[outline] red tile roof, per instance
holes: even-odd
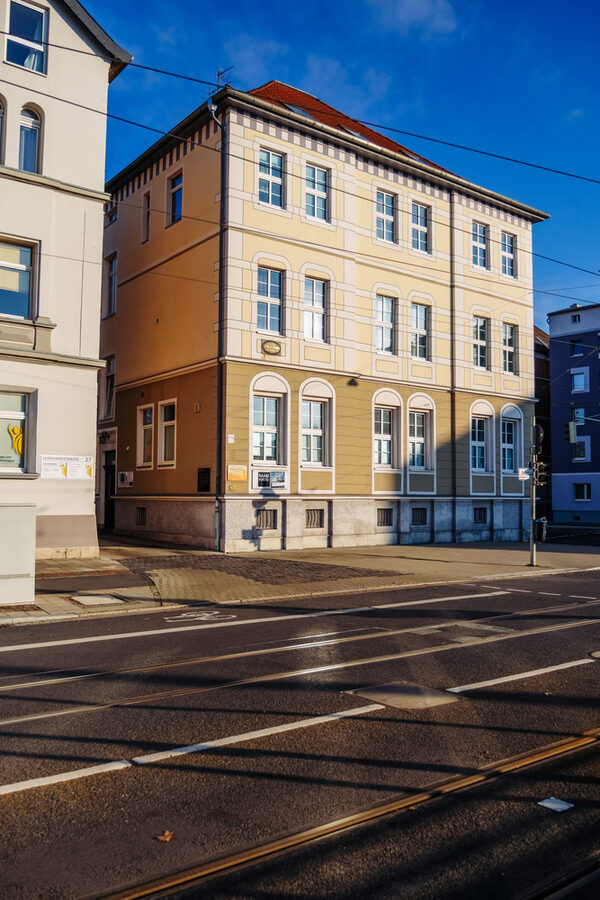
[[[261,99],[286,108],[293,105],[304,111],[311,117],[321,123],[363,138],[380,147],[402,154],[431,166],[443,172],[448,172],[444,168],[385,136],[380,134],[358,121],[349,117],[315,97],[309,94],[278,81],[270,81],[264,85],[247,92]]]

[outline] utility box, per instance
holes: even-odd
[[[34,604],[35,573],[36,509],[36,504],[0,504],[0,606]]]

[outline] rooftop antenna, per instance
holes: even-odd
[[[225,69],[219,69],[216,74],[217,80],[217,90],[219,90],[221,86],[221,78],[235,67],[231,66]],[[225,82],[226,84],[230,82]]]

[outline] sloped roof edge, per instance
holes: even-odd
[[[133,57],[113,40],[77,0],[62,0],[62,2],[81,23],[92,36],[108,54],[112,60],[109,72],[109,81],[111,81],[132,61]]]

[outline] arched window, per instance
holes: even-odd
[[[373,463],[376,468],[385,468],[390,469],[399,468],[400,464],[399,442],[398,437],[401,432],[401,397],[394,391],[385,389],[377,391],[373,399]]]
[[[2,100],[0,97],[0,165],[3,164],[3,134],[4,112],[4,105]]]
[[[519,408],[514,406],[506,406],[502,409],[501,418],[501,460],[503,473],[516,474],[520,465],[522,465],[522,439],[523,435],[522,422],[522,414]]]
[[[334,436],[333,431],[335,394],[332,387],[328,382],[318,379],[309,379],[300,386],[300,457],[302,466],[310,466],[331,467],[334,459]]]
[[[472,405],[471,410],[471,472],[479,474],[494,472],[494,409],[487,401],[479,400]]]
[[[275,374],[262,373],[253,380],[250,387],[250,399],[251,455],[252,463],[262,466],[286,466],[287,456],[287,442],[286,438],[288,414],[287,405],[289,394],[289,386],[281,377]]]
[[[41,122],[39,115],[29,108],[23,108],[21,112],[20,124],[19,169],[23,171],[35,173],[39,172],[39,153]]]
[[[415,394],[410,397],[407,405],[408,409],[408,461],[409,469],[416,471],[433,471],[435,467],[436,448],[435,443],[435,424],[434,420],[435,408],[433,402],[430,397],[424,394]]]

